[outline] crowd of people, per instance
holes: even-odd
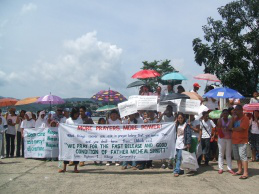
[[[0,108],[0,138],[2,138],[1,153],[1,159],[12,157],[24,157],[24,151],[23,132],[24,128],[57,127],[60,123],[64,123],[73,125],[86,124],[95,124],[99,125],[108,124],[133,124],[152,123],[175,122],[176,140],[175,144],[176,148],[176,155],[174,159],[167,159],[161,160],[161,168],[166,168],[173,169],[174,176],[177,177],[184,173],[181,168],[182,150],[187,150],[192,153],[198,152],[198,145],[201,146],[202,153],[198,156],[197,160],[199,165],[209,165],[210,161],[216,162],[218,159],[218,174],[224,173],[224,156],[226,156],[227,166],[227,172],[233,175],[240,175],[240,179],[244,179],[248,178],[248,165],[247,148],[248,142],[251,146],[252,152],[251,162],[258,160],[259,142],[259,111],[252,111],[254,113],[244,114],[242,106],[238,104],[223,110],[219,119],[209,119],[209,112],[218,108],[217,99],[205,99],[209,111],[204,111],[199,119],[193,115],[186,115],[182,113],[174,113],[172,105],[167,105],[165,112],[149,111],[143,111],[121,118],[117,110],[112,110],[106,118],[101,118],[95,123],[86,111],[85,106],[64,109],[58,108],[54,114],[39,111],[35,114],[29,111],[21,110],[17,115],[15,108],[10,108],[8,113],[2,117],[2,111]],[[135,161],[115,162],[115,166],[122,166],[123,171],[131,167],[134,170],[142,170],[146,168],[153,168],[153,161]],[[74,172],[79,173],[78,166],[84,166],[85,162],[71,161],[63,161],[63,168],[58,172],[66,172],[68,166],[74,166]],[[138,95],[162,95],[160,85],[154,94],[150,92],[148,86],[142,86]],[[235,173],[232,168],[232,151],[235,160],[237,161],[238,170]],[[251,99],[251,103],[258,103],[258,93],[255,92]],[[195,83],[191,92],[197,92],[199,89],[199,84]],[[169,85],[166,95],[174,92],[173,87]],[[177,92],[181,93],[185,91],[182,86],[177,86]],[[113,162],[107,162],[106,165],[110,166]],[[97,165],[102,165],[103,163],[93,162]],[[6,145],[4,145],[4,136],[5,140]]]

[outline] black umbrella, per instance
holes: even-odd
[[[135,81],[131,83],[126,87],[128,88],[135,87],[144,85],[148,84],[144,81],[140,80],[136,81]]]
[[[174,93],[166,95],[161,95],[160,100],[161,101],[165,101],[179,99],[190,99],[190,97],[184,94]]]

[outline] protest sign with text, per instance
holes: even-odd
[[[157,124],[125,125],[81,125],[77,126],[75,125],[59,124],[59,160],[78,161],[135,161],[152,160],[172,158],[175,153],[175,132],[174,123],[163,123],[165,124],[155,123]]]
[[[137,113],[137,107],[136,100],[132,99],[133,100],[129,100],[118,104],[118,108],[120,113],[120,116],[121,118],[132,114]]]
[[[59,142],[58,135],[58,128],[54,128],[50,127],[52,128],[25,128],[24,131],[24,150],[25,158],[57,158],[59,150],[58,146]]]

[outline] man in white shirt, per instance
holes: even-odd
[[[198,94],[198,91],[201,86],[197,83],[194,83],[193,86],[193,90],[189,91],[192,92],[194,92]]]

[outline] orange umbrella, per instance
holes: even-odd
[[[15,105],[18,100],[17,99],[9,98],[2,98],[4,99],[0,99],[0,107],[11,106]]]
[[[39,97],[27,97],[29,98],[25,98],[21,100],[20,100],[15,104],[16,106],[19,105],[24,105],[33,103],[37,101]]]
[[[198,94],[194,92],[183,92],[180,94],[184,94],[190,97],[190,99],[198,100],[202,101],[203,100],[201,96]]]

